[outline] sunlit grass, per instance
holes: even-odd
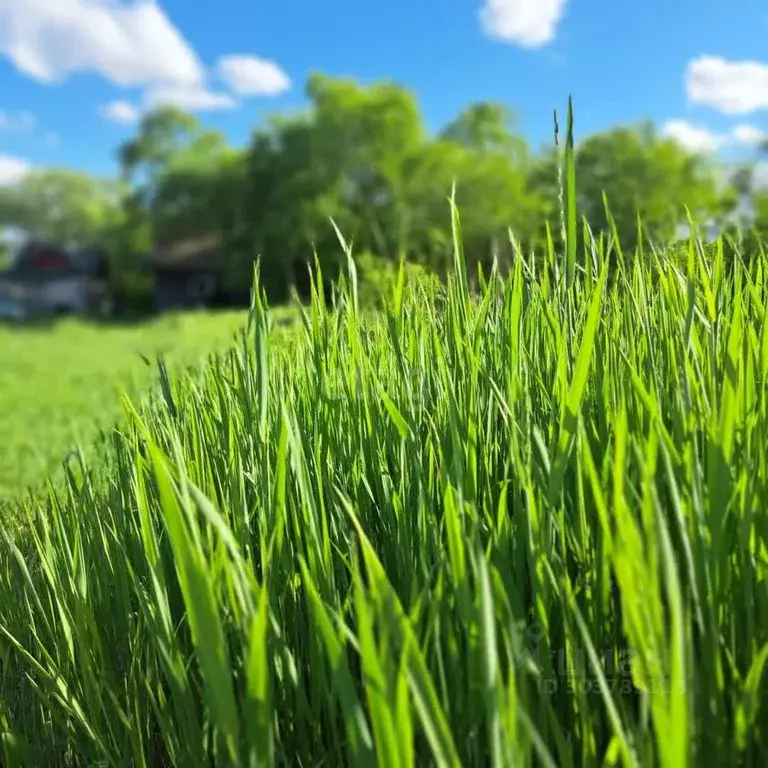
[[[534,279],[522,256],[504,281],[495,273],[482,283],[479,302],[469,296],[461,251],[441,302],[421,288],[396,290],[386,312],[362,320],[355,306],[354,273],[334,312],[316,300],[291,344],[269,333],[269,315],[258,293],[241,344],[212,363],[203,376],[172,378],[151,404],[129,412],[130,427],[114,438],[114,474],[106,486],[76,485],[29,523],[26,539],[7,539],[0,555],[1,684],[7,765],[116,765],[405,765],[758,765],[766,764],[764,664],[768,653],[767,537],[768,527],[766,259],[706,262],[693,241],[687,272],[654,257],[635,260],[608,283],[608,258],[598,245],[575,265],[571,286]]]
[[[234,333],[245,324],[245,312],[211,314],[199,313],[167,317],[142,324],[106,326],[75,321],[64,321],[51,328],[0,326],[0,499],[6,500],[43,484],[47,475],[56,473],[66,455],[78,445],[89,447],[98,428],[109,428],[121,414],[120,397],[124,391],[136,396],[143,392],[156,375],[145,361],[164,355],[171,367],[195,365],[209,353],[226,349],[231,345]]]

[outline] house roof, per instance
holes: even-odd
[[[75,276],[91,274],[99,270],[104,261],[104,256],[94,251],[74,252],[57,244],[42,240],[30,240],[22,246],[16,254],[10,267],[1,274],[4,281],[29,281],[36,282],[41,280],[56,279],[66,276]]]
[[[64,268],[69,269],[74,267],[70,254],[62,247],[47,241],[34,239],[30,239],[19,248],[12,261],[10,271],[15,272],[38,268],[40,263],[47,267],[50,263],[60,269]]]
[[[222,238],[218,235],[206,235],[181,240],[157,249],[150,255],[148,262],[152,267],[159,268],[184,270],[188,269],[209,268],[216,268],[220,266],[220,259],[222,248]]]

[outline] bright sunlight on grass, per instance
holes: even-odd
[[[767,752],[764,665],[768,651],[768,454],[768,335],[765,255],[725,264],[721,248],[711,263],[693,242],[686,271],[655,257],[612,270],[599,243],[556,284],[520,257],[507,280],[491,274],[476,302],[468,291],[460,249],[439,314],[427,289],[396,290],[386,312],[362,322],[349,289],[334,313],[316,301],[290,351],[268,334],[268,313],[256,299],[247,336],[199,377],[182,377],[130,418],[130,427],[114,440],[114,473],[107,485],[79,484],[29,522],[30,540],[7,540],[0,554],[1,699],[7,727],[5,765],[58,765],[603,765],[764,765]]]
[[[158,374],[145,360],[154,365],[157,355],[164,354],[171,368],[197,364],[209,353],[225,349],[232,344],[233,335],[245,322],[244,312],[180,315],[142,324],[121,326],[103,326],[67,320],[54,327],[22,329],[0,325],[0,499],[17,496],[28,488],[42,485],[47,474],[57,470],[65,456],[78,444],[88,447],[99,428],[110,428],[121,414],[120,400],[122,391],[137,397]]]

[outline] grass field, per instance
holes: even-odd
[[[768,699],[763,672],[768,653],[768,257],[707,261],[693,244],[685,268],[649,257],[611,275],[601,245],[585,260],[569,258],[563,281],[553,285],[520,260],[506,281],[493,275],[476,301],[468,292],[460,250],[440,311],[422,289],[396,291],[386,312],[363,322],[355,307],[354,280],[343,307],[332,313],[315,304],[290,349],[269,333],[266,309],[257,301],[246,338],[199,376],[176,377],[171,388],[135,410],[114,440],[109,483],[79,483],[30,517],[24,537],[6,533],[0,556],[0,708],[5,766],[323,765],[450,766],[760,766],[768,764]]]
[[[87,449],[93,442],[99,428],[110,428],[121,414],[121,396],[123,392],[135,397],[141,394],[157,376],[156,355],[164,354],[171,369],[196,364],[207,354],[230,347],[234,332],[245,324],[244,312],[207,315],[203,313],[174,316],[136,325],[104,326],[66,320],[51,328],[17,328],[0,325],[0,502],[15,497],[28,488],[41,486],[47,474],[56,472],[65,456],[78,444]]]

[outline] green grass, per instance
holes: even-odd
[[[48,474],[55,474],[65,456],[77,445],[90,446],[99,428],[110,428],[123,411],[120,404],[122,392],[138,397],[157,377],[157,372],[143,360],[142,356],[153,363],[159,354],[164,354],[171,369],[198,363],[208,353],[225,349],[232,344],[233,333],[244,325],[245,315],[241,311],[208,315],[200,313],[167,317],[143,324],[120,326],[102,326],[74,321],[65,321],[49,329],[0,327],[0,501],[16,497],[30,487],[40,487]]]
[[[456,217],[456,269],[440,302],[422,289],[395,290],[385,313],[360,317],[353,279],[337,312],[315,302],[292,345],[270,333],[266,308],[256,300],[247,336],[198,376],[180,376],[141,408],[128,406],[129,424],[114,436],[110,480],[78,482],[31,516],[23,536],[6,534],[0,554],[0,695],[5,765],[152,766],[360,765],[757,766],[768,764],[768,714],[764,667],[768,652],[768,257],[706,262],[695,242],[684,270],[653,255],[629,261],[610,276],[602,245],[576,255],[564,281],[554,284],[520,258],[506,281],[493,273],[475,300],[468,291]]]

